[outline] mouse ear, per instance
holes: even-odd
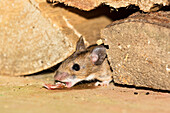
[[[77,43],[76,48],[76,52],[86,51],[84,50],[86,50],[84,42],[83,37],[81,36]]]
[[[106,48],[104,46],[100,45],[98,46],[93,49],[90,57],[91,57],[91,61],[96,65],[101,65],[105,59],[106,55]]]

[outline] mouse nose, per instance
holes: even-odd
[[[69,76],[69,74],[65,72],[56,72],[56,75],[55,73],[54,79],[59,81],[63,80]]]

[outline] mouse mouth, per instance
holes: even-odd
[[[55,81],[55,85],[61,84],[68,88],[72,87],[72,85],[73,87],[72,82],[64,82],[56,80]]]
[[[72,83],[70,82],[65,82],[65,86],[68,88],[72,87]]]
[[[64,84],[65,87],[69,88],[73,86],[77,83],[83,80],[81,79],[76,78],[74,79],[68,79],[60,81],[56,80],[55,81],[56,86],[58,84]],[[57,84],[56,85],[56,83],[57,83]]]

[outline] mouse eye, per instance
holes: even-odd
[[[78,71],[80,70],[80,68],[79,64],[74,64],[72,67],[73,70]]]

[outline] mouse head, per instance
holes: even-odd
[[[99,72],[102,64],[105,59],[106,55],[106,49],[103,45],[93,46],[86,48],[84,42],[83,38],[81,37],[77,43],[76,50],[73,54],[62,63],[56,72],[54,77],[55,81],[59,81],[65,83],[67,87],[71,87],[77,83],[78,82],[84,80],[88,80],[95,79],[95,73]]]

